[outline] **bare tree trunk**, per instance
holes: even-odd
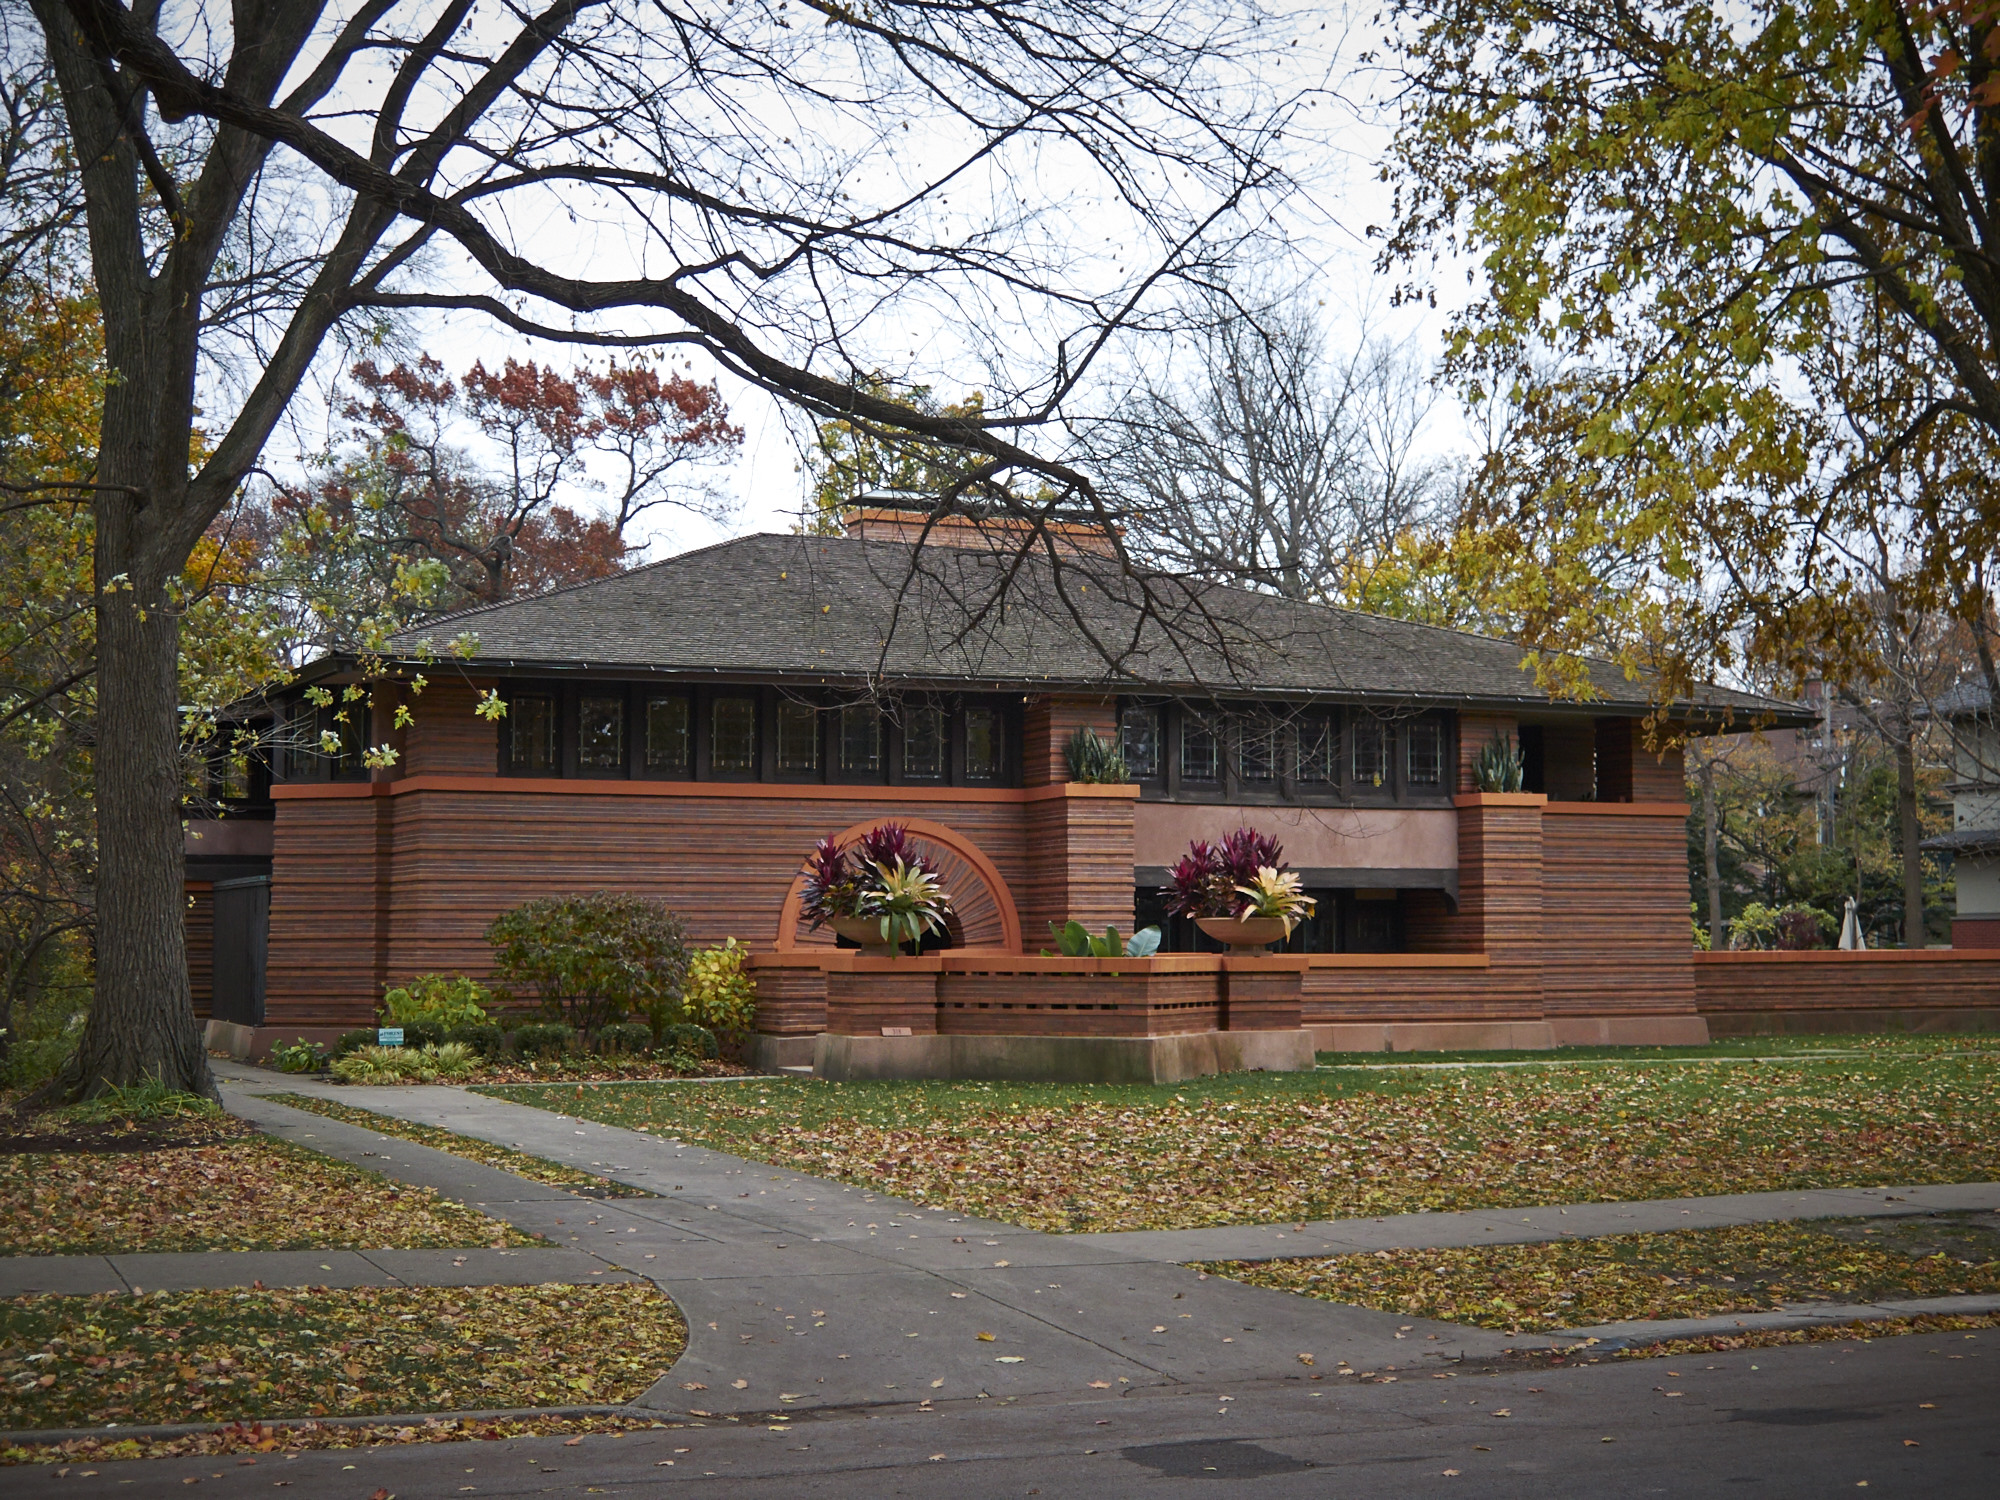
[[[1917,775],[1914,743],[1909,724],[1899,723],[1895,747],[1897,778],[1897,805],[1904,892],[1904,946],[1921,950],[1927,943]]]
[[[216,1089],[192,1007],[185,948],[183,839],[179,816],[182,772],[177,711],[178,620],[157,586],[137,585],[98,593],[98,632],[96,797],[99,839],[97,967],[95,997],[86,1028],[63,1082],[71,1096],[157,1079],[170,1089],[215,1097]],[[99,577],[116,576],[100,555]]]
[[[1696,756],[1702,793],[1704,828],[1704,869],[1707,903],[1707,923],[1712,951],[1722,951],[1727,945],[1722,909],[1722,898],[1719,865],[1719,816],[1713,759],[1706,752],[1698,751]]]

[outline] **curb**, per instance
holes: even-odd
[[[1696,1338],[1746,1332],[1876,1323],[1928,1316],[1982,1316],[2000,1312],[2000,1295],[1962,1294],[1949,1296],[1864,1304],[1794,1305],[1765,1311],[1718,1315],[1709,1318],[1627,1322],[1556,1331],[1546,1336],[1570,1340],[1589,1349],[1614,1352],[1678,1338]]]
[[[272,1431],[308,1427],[419,1426],[450,1421],[467,1422],[596,1416],[626,1416],[641,1419],[662,1415],[627,1404],[371,1415],[253,1418],[224,1422],[75,1428],[0,1431],[0,1446],[50,1445],[86,1439],[153,1440],[226,1431],[237,1428],[259,1428]]]

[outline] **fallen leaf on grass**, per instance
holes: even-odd
[[[1752,1068],[1725,1064],[1620,1062],[1410,1075],[1261,1075],[1179,1089],[1049,1086],[1019,1091],[966,1082],[922,1089],[773,1082],[751,1094],[636,1084],[573,1095],[535,1087],[494,1092],[612,1124],[670,1127],[678,1138],[1038,1229],[1068,1232],[1290,1221],[1568,1201],[1583,1196],[1624,1200],[1805,1187],[1973,1178],[2000,1173],[2000,1141],[1989,1106],[2000,1063],[1989,1051],[1900,1041],[1838,1065],[1786,1062]]]

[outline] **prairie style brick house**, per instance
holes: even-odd
[[[1592,702],[1551,702],[1508,642],[1169,579],[1140,597],[1081,539],[1064,566],[1045,558],[996,589],[1005,560],[978,526],[945,527],[913,553],[906,516],[860,512],[844,536],[753,535],[554,593],[461,613],[395,643],[429,683],[374,685],[368,733],[354,725],[336,756],[300,748],[189,833],[191,961],[220,1018],[286,1037],[367,1024],[383,987],[424,971],[484,972],[483,928],[497,912],[537,895],[617,887],[665,900],[704,942],[733,936],[754,948],[768,1058],[803,1062],[821,1033],[1159,1035],[1270,1021],[1318,1045],[1359,1048],[1685,1041],[1765,1025],[1823,981],[1793,970],[1743,986],[1691,950],[1681,757],[1644,748],[1645,690],[1607,665],[1594,671]],[[1053,920],[1130,929],[1163,916],[1155,890],[1187,844],[1246,824],[1276,834],[1320,906],[1279,957],[1225,960],[1186,923],[1173,923],[1136,1001],[1078,1004],[1057,979],[1093,962],[1036,958]],[[957,907],[944,951],[892,961],[853,956],[799,920],[799,862],[818,837],[854,834],[887,818],[907,822],[939,864]],[[1793,706],[1718,689],[1677,710],[1683,728],[1807,722]],[[1063,746],[1080,725],[1122,742],[1131,785],[1070,784]],[[310,666],[279,707],[301,748],[334,724],[300,692],[354,681],[354,663],[332,657]],[[1527,765],[1524,792],[1480,794],[1473,762],[1495,735],[1518,742]],[[1291,987],[1275,1012],[1249,1000],[1261,962]],[[461,665],[420,649],[475,635],[477,653]],[[365,769],[364,743],[396,748],[393,768]],[[508,705],[498,722],[473,712],[489,689]],[[855,976],[897,962],[894,981]],[[1990,975],[1966,995],[1990,1004]]]

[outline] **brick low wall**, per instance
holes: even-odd
[[[1982,1031],[2000,1029],[2000,952],[1937,950],[1840,952],[1836,950],[1796,953],[1736,952],[1694,954],[1696,1004],[1714,1036],[1819,1033]]]

